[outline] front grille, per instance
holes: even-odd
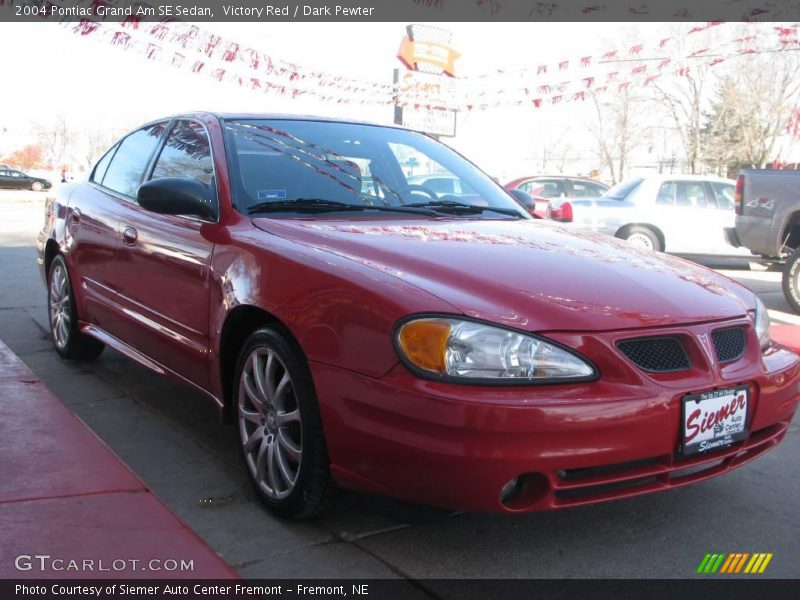
[[[720,329],[712,332],[712,340],[716,351],[717,357],[720,363],[730,362],[738,359],[742,357],[745,351],[745,342],[746,336],[744,327],[733,327],[735,328]]]
[[[690,369],[690,360],[680,340],[676,337],[655,337],[634,339],[617,342],[618,347],[631,361],[644,370],[654,372],[675,372]]]

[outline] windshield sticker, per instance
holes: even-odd
[[[268,190],[257,190],[257,200],[261,201],[273,199],[287,199],[287,193],[285,189],[272,189]]]

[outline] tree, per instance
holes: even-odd
[[[800,79],[796,76],[800,68],[800,57],[796,53],[776,52],[759,55],[748,55],[737,60],[736,68],[721,80],[716,91],[716,99],[709,116],[708,141],[716,148],[727,151],[727,163],[733,165],[737,163],[756,168],[763,168],[775,158],[775,151],[780,137],[785,133],[794,108],[800,103]]]
[[[10,165],[18,168],[24,171],[30,170],[42,166],[43,160],[43,152],[41,147],[37,145],[27,145],[22,148],[17,150],[3,160]]]
[[[674,123],[681,139],[688,165],[692,174],[697,174],[700,170],[700,162],[704,157],[705,153],[703,132],[706,126],[706,114],[704,108],[708,95],[707,90],[710,73],[707,66],[688,68],[685,75],[681,77],[673,77],[655,86],[656,99],[666,108]]]
[[[49,123],[37,123],[34,127],[39,144],[43,149],[47,162],[52,165],[57,166],[69,162],[71,147],[76,138],[75,134],[69,127],[65,116],[57,113]]]
[[[614,91],[606,91],[602,97],[595,93],[591,94],[596,116],[594,123],[589,124],[588,128],[595,139],[597,146],[596,153],[601,163],[609,172],[611,181],[615,184],[625,178],[631,154],[641,141],[643,126],[641,116],[642,96],[629,86],[620,86]]]

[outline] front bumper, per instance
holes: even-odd
[[[603,377],[591,383],[503,388],[457,385],[420,380],[398,364],[386,377],[375,379],[318,362],[311,365],[319,399],[334,478],[342,487],[393,496],[409,501],[472,511],[522,512],[567,507],[644,494],[680,486],[718,475],[741,465],[775,446],[784,437],[800,399],[800,357],[785,348],[775,347],[763,354],[749,340],[747,353],[738,361],[709,369],[693,368],[686,373],[651,375],[625,364],[614,348],[614,340],[631,332],[584,335],[566,334],[548,336],[579,350],[597,363]],[[687,394],[744,384],[750,388],[749,439],[723,450],[687,459],[677,457],[681,423],[681,399]],[[501,488],[514,477],[519,478],[517,493],[505,503],[501,502]],[[701,337],[720,323],[680,329]],[[645,336],[653,332],[637,331],[634,335]]]

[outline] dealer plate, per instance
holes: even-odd
[[[745,385],[737,387],[684,396],[682,404],[682,436],[681,453],[684,457],[726,448],[748,437],[748,418],[749,390]]]

